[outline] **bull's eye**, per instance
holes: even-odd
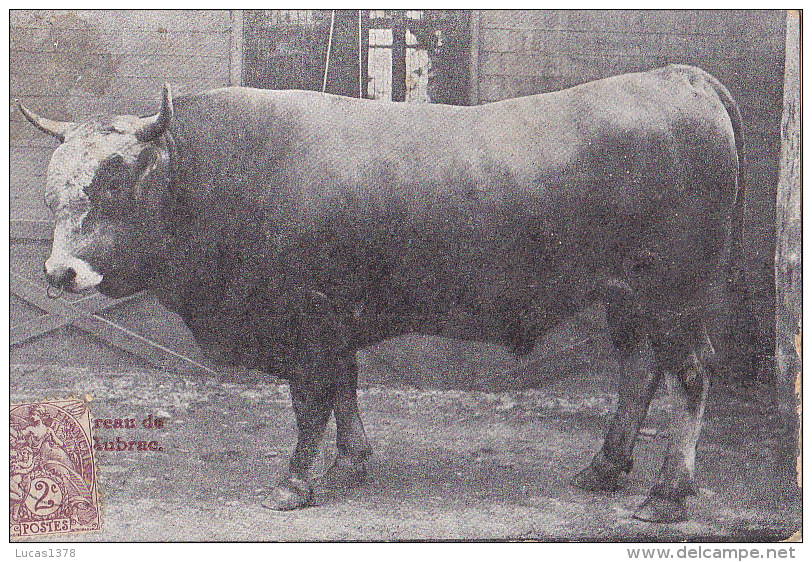
[[[97,170],[90,186],[90,192],[98,196],[111,195],[116,194],[129,187],[130,179],[129,168],[121,156],[116,155],[103,161]]]

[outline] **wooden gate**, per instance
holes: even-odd
[[[178,372],[193,372],[217,375],[217,371],[206,365],[195,353],[187,338],[178,345],[176,336],[169,341],[160,342],[154,333],[161,330],[140,329],[152,337],[147,337],[125,326],[127,316],[141,316],[140,313],[129,314],[125,311],[149,306],[153,298],[143,292],[120,299],[111,299],[98,293],[87,295],[74,295],[64,294],[55,298],[47,294],[47,288],[42,275],[33,275],[28,264],[43,263],[43,257],[24,260],[27,253],[41,254],[47,250],[47,234],[31,233],[27,239],[20,238],[21,228],[31,228],[32,225],[21,225],[19,221],[12,221],[11,229],[17,257],[22,263],[12,264],[10,275],[11,308],[9,336],[13,363],[15,353],[35,340],[67,327],[78,329],[96,340],[95,345],[75,341],[70,344],[95,348],[100,343],[110,346],[114,349],[128,352],[149,365]],[[175,324],[170,331],[174,334],[184,332],[178,319],[163,315],[160,324]],[[47,221],[37,221],[36,230],[51,230]],[[117,311],[123,314],[125,321],[112,320],[108,317]],[[26,246],[34,252],[23,251]],[[49,354],[34,353],[40,357]],[[90,348],[87,353],[94,354]]]

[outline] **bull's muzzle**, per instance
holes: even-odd
[[[92,288],[99,284],[102,280],[102,276],[96,272],[85,262],[76,258],[66,259],[56,259],[52,255],[45,263],[44,267],[45,275],[50,287],[57,289],[60,293],[55,296],[60,296],[62,291],[79,292]],[[53,296],[49,289],[48,296]]]

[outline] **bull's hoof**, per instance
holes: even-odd
[[[274,489],[265,499],[262,503],[262,506],[269,509],[280,511],[288,511],[305,507],[311,502],[313,495],[313,491],[311,485],[306,481],[302,479],[291,476],[281,482]]]
[[[318,482],[319,487],[327,489],[338,490],[355,488],[361,486],[367,482],[367,472],[366,465],[363,461],[357,462],[339,457]]]
[[[674,523],[688,520],[686,506],[682,503],[660,495],[651,495],[647,499],[635,512],[633,517],[638,520],[657,523]]]
[[[570,484],[587,491],[596,492],[613,492],[619,489],[619,485],[620,469],[612,469],[608,470],[601,467],[590,465],[575,476]]]

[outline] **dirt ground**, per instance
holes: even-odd
[[[732,392],[727,385],[715,385],[697,455],[697,473],[702,493],[688,502],[692,521],[668,525],[647,524],[630,518],[656,476],[666,440],[667,397],[657,395],[635,451],[635,465],[621,491],[613,494],[589,494],[569,486],[570,479],[586,465],[601,443],[603,431],[617,399],[609,378],[585,367],[578,376],[559,377],[531,390],[504,392],[420,389],[400,383],[363,384],[359,392],[360,410],[375,453],[369,464],[370,483],[361,488],[340,492],[318,490],[314,507],[281,514],[263,509],[259,504],[274,482],[284,474],[296,433],[287,386],[279,382],[229,382],[184,376],[157,370],[118,371],[39,365],[11,365],[11,401],[68,395],[92,395],[91,411],[95,418],[145,418],[150,414],[166,417],[164,429],[96,430],[96,437],[158,440],[161,452],[98,452],[98,476],[103,506],[103,532],[78,538],[93,541],[381,541],[430,540],[771,541],[788,537],[801,527],[800,503],[783,497],[781,482],[775,467],[779,422],[767,388],[757,386]],[[327,468],[336,449],[333,423],[313,473],[317,477]],[[369,372],[375,365],[362,363],[362,371]]]

